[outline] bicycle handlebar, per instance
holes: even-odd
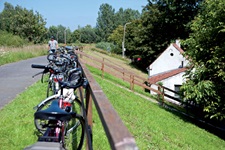
[[[34,68],[41,69],[45,69],[48,68],[44,65],[32,64],[31,67]]]

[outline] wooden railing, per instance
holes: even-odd
[[[80,51],[76,51],[77,54],[79,54],[79,61],[83,63],[83,64],[87,64],[98,69],[102,71],[102,78],[104,78],[104,74],[107,73],[108,73],[129,83],[130,85],[130,90],[134,91],[134,85],[136,85],[143,88],[154,92],[159,95],[160,100],[161,102],[164,98],[164,95],[162,91],[163,91],[163,87],[157,84],[152,84],[157,88],[153,88],[151,87],[146,85],[145,83],[147,80],[147,79],[137,75],[132,72],[127,70],[127,69],[120,67],[119,66],[119,65],[108,61],[107,62],[105,58],[100,58],[94,57],[85,53]]]
[[[93,149],[92,134],[92,103],[93,105],[92,100],[93,101],[96,108],[101,121],[105,132],[112,150],[137,150],[138,148],[137,146],[134,138],[125,126],[117,113],[105,95],[100,87],[84,64],[80,62],[80,65],[83,71],[84,77],[88,78],[89,84],[87,87],[85,92],[80,92],[82,93],[86,93],[85,97],[85,101],[86,116],[85,114],[86,122],[87,148],[89,150]]]
[[[181,99],[168,93],[173,93],[179,95],[179,93],[173,90],[163,86],[156,84],[148,83],[148,80],[137,75],[125,69],[114,63],[108,61],[104,58],[97,58],[80,51],[75,52],[80,55],[80,62],[82,62],[83,69],[85,67],[84,73],[85,71],[89,80],[90,72],[86,69],[85,64],[87,64],[93,67],[100,69],[102,72],[102,78],[104,78],[104,73],[106,72],[119,78],[129,83],[130,83],[130,90],[134,91],[134,85],[137,85],[147,90],[152,91],[158,95],[158,100],[162,105],[166,104],[166,106],[171,106],[187,116],[194,118],[193,113],[193,108],[196,109],[195,105],[187,103],[183,103]],[[129,149],[137,149],[137,147],[134,139],[127,130],[120,119],[117,123],[122,124],[115,127],[108,125],[113,122],[113,121],[106,116],[112,111],[106,112],[102,107],[108,106],[106,108],[112,110],[114,115],[113,119],[117,119],[115,116],[119,117],[110,104],[102,91],[101,91],[99,86],[94,81],[93,85],[90,85],[89,93],[86,97],[93,98],[94,101],[103,125],[110,144],[112,149],[122,149],[120,150]],[[91,99],[87,105],[88,110],[87,112],[88,122],[92,122],[91,113],[89,109],[91,105]],[[220,130],[224,132],[224,129],[220,129]],[[105,101],[98,101],[102,99]],[[149,87],[152,86],[157,88]],[[209,124],[212,126],[214,125]],[[219,127],[214,127],[217,128]]]

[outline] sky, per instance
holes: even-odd
[[[2,12],[4,8],[4,3],[7,2],[13,5],[14,7],[18,5],[29,10],[31,10],[39,12],[46,21],[46,27],[53,26],[63,25],[64,27],[68,28],[72,31],[76,30],[79,27],[77,26],[84,27],[87,25],[92,25],[90,26],[95,27],[99,9],[102,4],[106,3],[110,5],[114,8],[116,13],[120,8],[121,8],[125,9],[130,8],[134,10],[138,10],[141,13],[143,6],[144,6],[148,3],[147,0],[0,0],[0,12]]]

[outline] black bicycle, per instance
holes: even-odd
[[[84,109],[82,106],[82,103],[76,95],[74,95],[74,91],[80,86],[86,87],[88,83],[86,79],[82,77],[82,73],[79,67],[75,69],[71,69],[68,74],[68,78],[67,82],[61,81],[58,77],[57,79],[59,83],[61,88],[59,93],[48,97],[35,107],[36,111],[34,119],[34,123],[36,128],[42,135],[39,141],[46,141],[55,142],[55,139],[61,143],[63,148],[68,147],[66,148],[71,148],[76,149],[82,146],[84,138],[84,124],[80,117],[83,117]],[[49,112],[55,110],[54,109],[56,104],[56,100],[59,108],[67,112],[67,113],[71,113],[75,112],[79,119],[76,118],[71,121],[65,120],[44,118],[39,116],[39,112],[47,112],[44,110],[48,110],[48,114],[50,113],[53,118],[55,116]],[[50,68],[48,66],[32,64],[32,68],[37,68],[45,70]],[[54,141],[48,139],[50,135],[53,136]],[[53,130],[56,134],[52,135]],[[57,114],[59,112],[54,112]]]
[[[35,112],[34,117],[36,119],[46,120],[46,123],[41,125],[46,128],[46,130],[43,135],[39,137],[37,142],[29,147],[25,148],[25,150],[31,150],[35,149],[39,150],[54,149],[67,150],[71,149],[74,150],[78,150],[82,149],[84,138],[84,132],[85,122],[83,116],[80,115],[74,112],[70,112],[69,110],[65,109],[65,110],[60,108],[59,106],[59,102],[58,100],[54,100],[49,107],[49,108]],[[77,130],[77,126],[72,126],[71,127],[70,122],[79,122],[79,127],[81,127],[80,132],[81,133],[72,133],[76,127],[76,132]],[[81,139],[78,141],[74,140],[73,137],[78,137]]]

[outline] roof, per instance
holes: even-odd
[[[184,53],[183,49],[180,48],[176,43],[172,43],[172,44],[169,45],[171,46],[172,45],[175,49],[177,49],[182,55]],[[156,57],[156,60],[153,61],[149,66],[149,67],[160,57],[160,55],[157,59]],[[169,48],[167,47],[165,50],[167,50]],[[163,53],[159,54],[161,55]]]
[[[187,70],[189,68],[180,68],[172,70],[157,74],[157,75],[150,76],[148,80],[151,84],[152,82],[152,84],[157,82],[168,78],[178,74]]]
[[[183,49],[182,49],[175,43],[172,44],[181,54],[184,53]]]

